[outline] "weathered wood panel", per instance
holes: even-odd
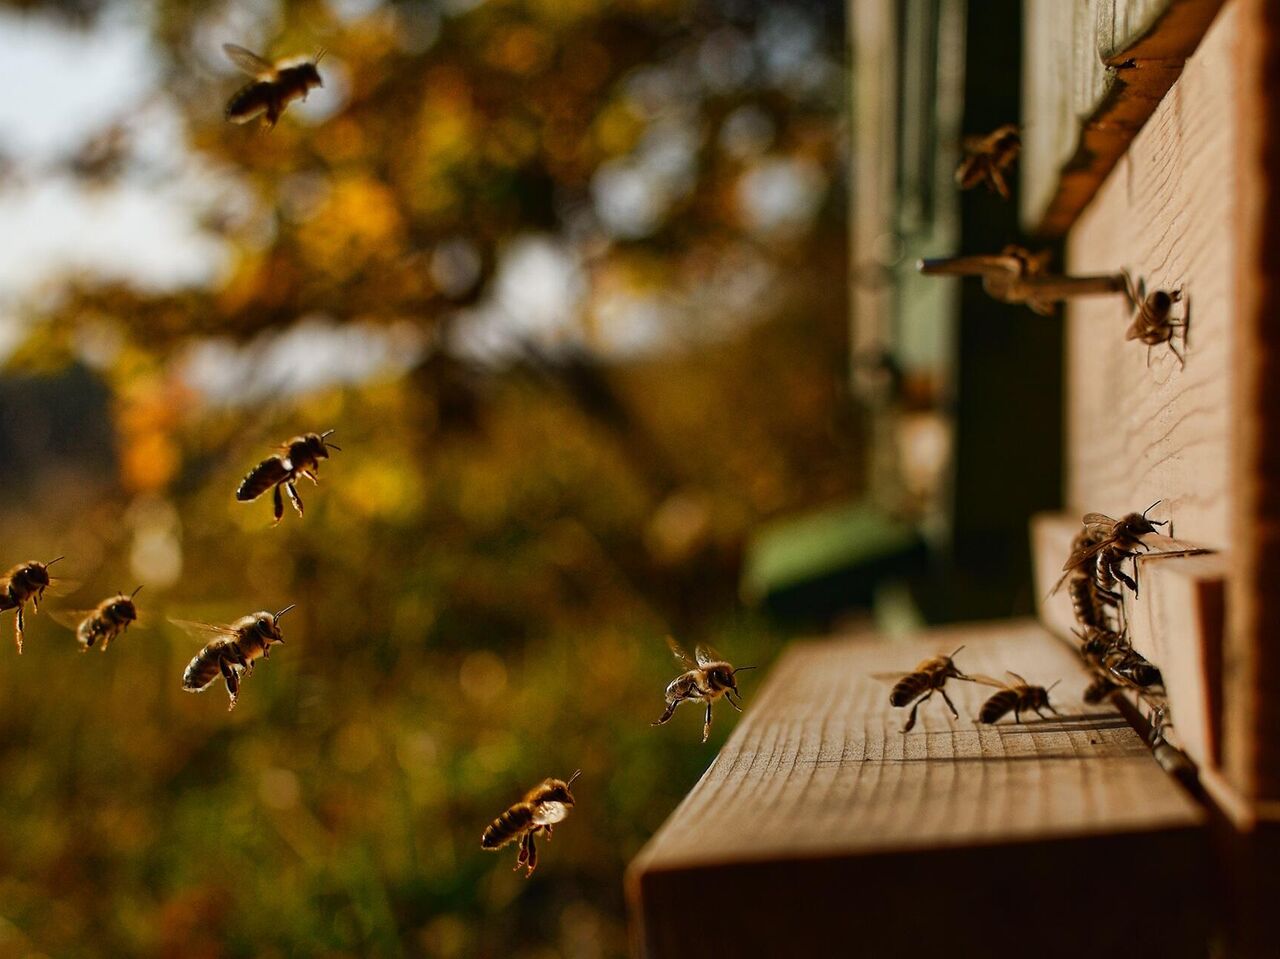
[[[1179,313],[1190,320],[1185,369],[1165,347],[1148,348],[1123,336],[1130,316],[1122,298],[1082,300],[1070,307],[1068,322],[1068,506],[1072,512],[1100,511],[1118,516],[1162,499],[1162,514],[1173,518],[1173,536],[1220,549],[1230,543],[1231,489],[1229,444],[1237,293],[1234,273],[1236,189],[1234,103],[1237,91],[1232,65],[1237,37],[1237,10],[1228,4],[1181,76],[1071,232],[1068,261],[1075,272],[1090,273],[1127,269],[1149,285],[1183,292]]]
[[[643,956],[684,956],[697,941],[696,917],[715,916],[718,928],[733,930],[731,951],[735,956],[936,954],[988,957],[998,941],[1034,930],[1037,956],[1204,955],[1204,909],[1190,908],[1204,881],[1202,812],[1164,775],[1134,731],[1114,711],[1083,706],[1078,697],[1086,681],[1073,652],[1034,623],[1003,623],[936,631],[915,642],[837,641],[794,645],[788,651],[707,773],[631,866],[627,882]],[[1065,719],[980,727],[972,720],[990,689],[965,682],[947,687],[962,715],[954,720],[937,697],[922,708],[916,730],[902,734],[903,710],[888,706],[888,686],[871,674],[909,668],[922,658],[962,646],[958,662],[965,670],[998,674],[1012,668],[1034,682],[1063,679],[1053,696]],[[1085,922],[1053,892],[1072,877],[1085,878],[1114,861],[1139,862],[1160,881],[1125,887],[1126,912],[1166,916],[1137,935],[1124,922]]]
[[[1021,213],[1029,231],[1058,236],[1068,229],[1176,79],[1222,5],[1223,0],[1092,0],[1075,2],[1025,0],[1024,137]]]

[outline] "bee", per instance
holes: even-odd
[[[985,724],[994,724],[1012,710],[1016,722],[1021,723],[1020,713],[1027,710],[1034,711],[1040,718],[1045,719],[1042,709],[1048,709],[1057,716],[1062,716],[1050,703],[1049,692],[1057,685],[1059,680],[1047,687],[1029,684],[1023,677],[1010,671],[1008,675],[1016,681],[1011,685],[985,676],[971,676],[971,680],[987,685],[998,687],[999,691],[989,697],[980,709],[978,721]]]
[[[1083,517],[1084,529],[1073,543],[1073,551],[1063,567],[1064,574],[1055,587],[1053,593],[1076,571],[1092,571],[1098,587],[1110,593],[1117,580],[1121,582],[1137,595],[1138,587],[1136,580],[1128,576],[1121,567],[1124,560],[1137,557],[1137,548],[1150,549],[1140,538],[1144,535],[1157,532],[1157,527],[1166,526],[1169,521],[1154,521],[1147,518],[1147,513],[1162,501],[1158,500],[1141,513],[1130,513],[1118,521],[1101,513],[1091,512]]]
[[[1126,645],[1109,649],[1103,658],[1103,666],[1108,674],[1125,684],[1138,689],[1146,689],[1164,685],[1161,671],[1130,646]]]
[[[1187,319],[1175,320],[1172,315],[1174,305],[1182,300],[1181,290],[1172,291],[1156,290],[1146,294],[1144,281],[1140,279],[1136,288],[1128,281],[1126,291],[1135,312],[1131,323],[1126,332],[1126,340],[1139,340],[1148,346],[1147,365],[1150,366],[1151,349],[1155,346],[1166,342],[1181,366],[1185,368],[1185,356],[1179,352],[1174,342],[1175,335],[1179,329],[1185,350],[1187,331]]]
[[[961,190],[967,190],[984,182],[989,189],[1007,200],[1011,194],[1004,174],[1017,158],[1021,145],[1020,133],[1016,124],[1005,124],[985,136],[966,136],[964,143],[965,157],[958,166],[955,175],[955,180]]]
[[[251,675],[256,659],[268,659],[271,645],[285,643],[277,621],[296,606],[291,605],[273,614],[263,611],[244,616],[231,625],[223,626],[180,620],[170,620],[189,634],[208,641],[185,668],[182,685],[187,692],[201,692],[208,688],[220,674],[223,678],[230,698],[228,711],[233,710],[237,703],[241,680]]]
[[[239,45],[227,43],[223,45],[224,52],[234,65],[255,79],[240,88],[227,103],[225,114],[227,121],[244,124],[261,114],[265,128],[273,129],[287,105],[297,99],[305,99],[312,88],[324,86],[317,67],[325,51],[319,51],[313,60],[272,63]]]
[[[890,702],[893,707],[903,707],[912,702],[908,718],[902,729],[903,734],[914,728],[919,706],[930,698],[934,692],[939,692],[954,716],[958,718],[958,711],[948,696],[944,687],[947,680],[952,678],[967,681],[971,678],[960,671],[954,664],[954,657],[966,647],[961,646],[948,656],[940,655],[923,661],[910,673],[876,674],[876,678],[893,681],[894,685],[890,693]]]
[[[481,839],[482,848],[493,852],[514,841],[519,841],[519,852],[515,870],[526,868],[526,879],[532,875],[537,865],[536,835],[544,832],[550,842],[554,825],[564,820],[575,803],[570,787],[582,772],[577,769],[568,781],[548,777],[528,792],[521,801],[509,807],[484,830]]]
[[[77,611],[60,611],[53,614],[55,620],[75,630],[82,653],[97,644],[104,653],[110,642],[128,629],[138,619],[138,611],[134,599],[143,587],[139,586],[131,595],[118,594],[104,600],[91,610]]]
[[[712,720],[712,704],[723,696],[736,711],[743,712],[734,695],[740,696],[735,677],[737,672],[757,668],[753,666],[733,667],[709,647],[699,645],[695,650],[696,662],[690,658],[684,649],[670,636],[667,642],[674,656],[688,670],[668,684],[665,691],[666,709],[658,720],[650,725],[656,726],[664,724],[670,720],[679,704],[687,700],[706,702],[706,708],[702,742],[708,741]]]
[[[1075,569],[1070,572],[1068,589],[1075,618],[1083,626],[1098,630],[1108,630],[1117,616],[1121,598],[1119,594],[1100,585],[1092,572],[1086,569]]]
[[[245,476],[237,490],[236,497],[239,502],[251,502],[274,486],[273,499],[274,526],[281,521],[284,511],[282,487],[287,491],[291,502],[299,517],[303,516],[304,506],[296,487],[297,478],[305,477],[318,484],[317,473],[321,460],[329,458],[330,450],[342,451],[340,447],[326,440],[335,431],[331,429],[321,434],[309,433],[295,437],[279,447],[281,452],[261,462]]]
[[[0,582],[0,611],[16,609],[15,639],[18,653],[22,655],[25,623],[24,612],[26,604],[29,600],[38,615],[40,601],[51,584],[48,568],[65,557],[60,556],[46,563],[32,561],[18,565],[9,570]]]

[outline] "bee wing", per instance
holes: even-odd
[[[69,595],[77,591],[82,585],[80,581],[61,577],[51,578],[50,585],[46,588],[46,592],[50,595],[55,596],[64,596]]]
[[[985,685],[1002,689],[1008,688],[1008,683],[983,674],[966,674],[969,680]]]
[[[50,611],[49,614],[54,621],[74,631],[78,630],[81,623],[94,614],[95,610],[90,609],[86,610],[59,609]]]
[[[880,672],[870,674],[873,679],[880,682],[891,684],[895,684],[910,673],[903,671],[895,672]]]
[[[1106,539],[1075,550],[1061,568],[1065,573],[1081,566],[1088,560],[1096,555],[1109,545],[1109,541]],[[1062,586],[1062,580],[1060,580],[1054,591]]]
[[[1111,528],[1115,526],[1117,521],[1108,515],[1097,512],[1088,512],[1082,519],[1083,525],[1087,527],[1104,526]]]
[[[235,630],[228,626],[211,624],[200,622],[173,618],[169,618],[169,622],[182,630],[189,635],[202,641],[207,642],[213,639],[235,635]]]
[[[226,42],[223,46],[224,52],[230,61],[241,70],[251,76],[266,79],[274,77],[276,72],[273,64],[258,55],[239,45]]]
[[[698,666],[704,667],[711,663],[724,661],[716,649],[708,645],[699,644],[695,650],[696,661]]]
[[[693,669],[696,665],[682,646],[672,637],[668,636],[666,641],[672,653],[678,661],[688,669]]]

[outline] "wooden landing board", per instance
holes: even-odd
[[[919,641],[891,644],[868,639],[797,644],[781,659],[711,768],[631,865],[627,882],[639,956],[665,959],[703,948],[711,934],[734,956],[836,955],[851,956],[923,955],[990,956],[1012,935],[1033,935],[1037,956],[1201,956],[1205,950],[1203,814],[1157,766],[1140,738],[1110,709],[1084,706],[1078,698],[1086,680],[1071,650],[1032,622],[1005,623],[935,631]],[[962,646],[960,668],[997,675],[1010,668],[1035,681],[1064,680],[1052,697],[1067,719],[979,728],[973,720],[989,689],[960,682],[948,690],[962,715],[955,721],[935,695],[910,735],[900,733],[905,711],[888,706],[888,687],[870,674],[911,668],[918,660]],[[1123,915],[1169,917],[1135,931],[1123,921],[1086,921],[1090,895],[1124,904]],[[1159,880],[1119,885],[1117,863],[1126,863]]]
[[[1175,733],[1169,738],[1199,766],[1219,766],[1222,730],[1222,676],[1227,558],[1223,553],[1193,552],[1195,545],[1159,536],[1148,536],[1151,552],[1138,560],[1139,596],[1122,590],[1129,637],[1136,650],[1161,668]],[[1073,630],[1077,628],[1066,587],[1050,596],[1080,525],[1079,518],[1060,514],[1041,514],[1032,519],[1034,577],[1041,623],[1074,646]]]

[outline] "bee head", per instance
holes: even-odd
[[[946,675],[953,678],[967,679],[966,675],[960,671],[958,667],[954,664],[954,657],[966,647],[963,645],[955,650],[948,656],[942,657],[946,664]]]
[[[315,87],[323,87],[323,81],[318,71],[317,64],[321,56],[323,56],[323,51],[317,55],[316,60],[300,64],[297,68],[300,76],[308,88]]]
[[[278,622],[279,618],[294,608],[296,604],[292,604],[273,614],[263,611],[255,614],[254,628],[261,638],[267,643],[285,643]]]
[[[60,556],[46,563],[35,561],[28,562],[22,572],[30,585],[34,587],[44,588],[50,585],[51,579],[47,568],[64,558]]]
[[[1168,521],[1155,521],[1147,518],[1147,514],[1159,504],[1162,500],[1158,500],[1140,514],[1136,513],[1130,514],[1124,518],[1123,523],[1131,535],[1143,535],[1156,532],[1156,528],[1167,525]]]
[[[107,614],[119,622],[134,622],[138,617],[137,609],[133,599],[142,588],[140,585],[133,593],[127,596],[121,593],[108,608]]]

